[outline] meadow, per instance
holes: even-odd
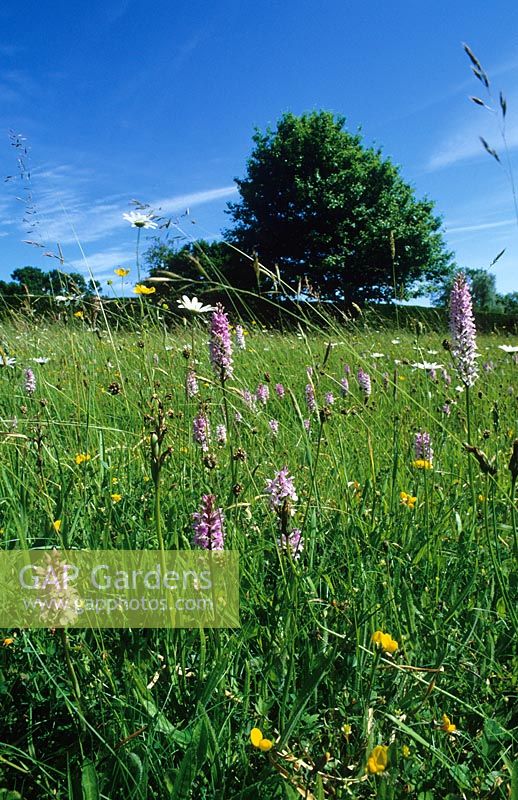
[[[58,320],[29,321],[19,314],[0,325],[0,528],[3,549],[43,547],[130,549],[196,549],[193,517],[212,496],[224,548],[238,551],[240,559],[240,627],[231,629],[47,630],[3,629],[0,647],[0,798],[109,800],[294,798],[518,798],[518,774],[513,716],[516,698],[516,552],[517,402],[518,340],[498,334],[478,335],[479,377],[468,392],[458,377],[443,333],[367,327],[361,322],[304,324],[282,333],[252,321],[238,326],[231,308],[233,373],[222,382],[211,366],[208,344],[211,315],[185,312],[185,322],[171,326],[162,317],[116,330],[65,309]]]

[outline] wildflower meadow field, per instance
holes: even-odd
[[[453,287],[451,329],[442,331],[365,325],[361,314],[354,320],[297,320],[284,332],[236,316],[231,302],[206,309],[189,297],[181,301],[175,323],[140,296],[141,317],[125,325],[106,324],[98,310],[95,326],[89,309],[72,307],[33,321],[21,312],[4,317],[0,327],[0,522],[2,549],[129,550],[238,552],[240,627],[132,628],[77,628],[62,621],[39,629],[5,627],[0,644],[0,799],[120,800],[355,798],[518,798],[516,754],[516,580],[518,443],[517,412],[518,339],[503,332],[476,335],[466,283],[460,276]]]

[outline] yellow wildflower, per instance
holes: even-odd
[[[114,273],[120,277],[124,277],[128,275],[130,271],[129,269],[119,268],[118,268],[114,270]]]
[[[156,292],[156,287],[148,287],[142,284],[138,284],[134,287],[133,292],[139,295],[148,295],[152,294]]]
[[[253,728],[250,733],[250,739],[253,746],[259,749],[263,752],[268,752],[273,746],[273,742],[270,740],[263,737],[262,731],[258,728]]]
[[[417,497],[410,495],[401,490],[400,495],[401,504],[407,506],[410,510],[414,509],[416,501],[417,501]]]
[[[59,519],[54,521],[53,522],[53,527],[55,531],[59,533],[61,528],[62,522],[63,521]]]
[[[117,503],[121,501],[122,499],[122,495],[118,493],[112,493],[111,496],[111,500],[115,503]]]
[[[84,312],[81,310],[77,310],[79,311],[74,312],[74,317],[76,317],[82,319],[84,318]]]
[[[486,498],[484,494],[479,494],[478,497],[479,502],[481,503],[485,502]]]
[[[423,459],[417,459],[412,462],[412,466],[418,469],[422,469],[429,470],[433,469],[433,465],[432,464],[429,460]]]
[[[403,745],[401,751],[403,758],[408,758],[410,755],[410,749],[407,745]]]
[[[6,647],[11,646],[14,642],[14,638],[12,637],[7,637],[2,640],[2,643],[5,648]]]
[[[391,637],[389,633],[384,633],[380,630],[377,630],[372,637],[372,642],[386,653],[393,654],[398,648],[398,642]]]
[[[383,745],[377,745],[374,749],[368,759],[367,764],[367,771],[372,774],[376,774],[385,771],[388,761],[388,747]]]
[[[451,723],[449,718],[446,714],[442,714],[442,723],[439,728],[445,732],[445,733],[450,734],[454,733],[457,729],[455,724]]]
[[[77,453],[75,457],[75,463],[78,465],[83,464],[81,463],[88,462],[91,458],[91,456],[87,453]]]

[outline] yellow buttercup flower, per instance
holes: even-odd
[[[388,760],[388,746],[378,745],[373,750],[367,761],[367,771],[372,774],[384,772],[387,766]]]
[[[62,522],[60,519],[53,521],[53,527],[55,531],[59,533],[59,532],[61,528]]]
[[[342,732],[347,742],[348,744],[349,742],[349,738],[352,732],[352,728],[351,724],[345,723],[342,727]]]
[[[82,319],[84,318],[84,312],[81,310],[77,310],[79,311],[74,312],[74,317],[76,317]]]
[[[451,723],[449,718],[446,714],[442,714],[442,723],[440,727],[445,733],[450,734],[454,733],[457,729],[455,724]]]
[[[250,739],[253,746],[259,749],[263,752],[267,752],[272,749],[273,745],[272,741],[263,737],[262,731],[258,728],[253,728],[250,733]]]
[[[422,469],[429,470],[433,469],[433,465],[432,464],[429,460],[423,459],[417,459],[412,462],[412,466],[418,469]]]
[[[134,287],[133,292],[139,295],[148,295],[152,294],[156,292],[156,287],[148,287],[142,284],[138,284]]]
[[[128,275],[130,271],[129,269],[119,268],[118,268],[114,270],[114,273],[120,277],[124,277]]]
[[[75,463],[78,465],[83,464],[81,463],[88,462],[91,458],[91,456],[87,453],[77,453],[75,457]]]
[[[377,630],[372,637],[372,642],[382,650],[387,653],[392,654],[398,649],[398,642],[391,637],[389,633],[384,633],[380,630]]]
[[[118,493],[112,493],[111,496],[111,500],[115,503],[117,503],[121,501],[122,499],[122,495]]]
[[[409,757],[411,752],[409,747],[407,745],[403,745],[401,751],[403,758],[407,758]]]
[[[413,510],[415,506],[416,500],[417,502],[417,497],[410,495],[401,490],[400,495],[401,504],[406,505],[409,509]]]
[[[14,638],[12,637],[7,637],[2,640],[2,642],[3,646],[7,647],[12,645],[14,642]]]

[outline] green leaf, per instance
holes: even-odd
[[[191,737],[188,731],[176,729],[170,721],[166,717],[162,711],[158,710],[154,702],[148,699],[143,698],[139,696],[141,702],[150,716],[152,717],[153,721],[154,730],[169,736],[178,744],[182,746],[186,746],[191,742]]]
[[[281,738],[277,747],[282,747],[288,740],[303,713],[306,706],[317,687],[326,674],[330,666],[331,662],[336,657],[334,652],[327,656],[319,665],[316,669],[312,671],[306,680],[296,698],[293,709],[284,729],[281,733]]]
[[[189,800],[191,797],[191,789],[197,775],[205,760],[208,746],[208,733],[203,717],[197,724],[190,744],[183,757],[179,768],[174,777],[173,786],[173,790],[170,796],[170,800]]]
[[[83,800],[99,800],[99,791],[97,773],[94,763],[90,759],[86,758],[83,761],[81,768],[81,784]]]
[[[518,759],[514,761],[512,770],[511,779],[511,800],[518,800]]]

